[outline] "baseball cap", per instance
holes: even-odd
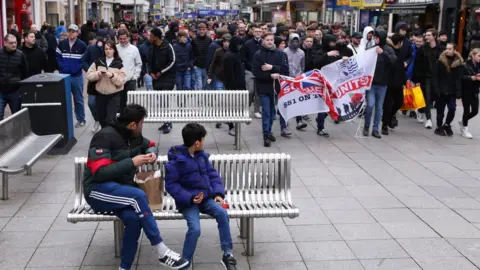
[[[227,33],[223,35],[222,38],[223,41],[229,41],[233,38],[232,37],[229,33]]]
[[[363,38],[362,34],[359,32],[354,32],[351,37],[354,38]]]
[[[298,34],[294,33],[292,33],[291,35],[290,33],[289,39],[290,41],[296,38],[299,39],[300,39]]]
[[[78,26],[75,24],[70,24],[68,28],[68,30],[72,30],[77,31],[79,30]]]

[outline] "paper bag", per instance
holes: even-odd
[[[144,192],[146,193],[148,200],[151,211],[158,210],[162,210],[163,204],[164,186],[164,182],[160,175],[160,171],[147,171],[143,172],[138,172],[135,177],[135,181]]]

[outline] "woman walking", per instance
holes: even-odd
[[[117,113],[120,107],[120,93],[124,88],[126,73],[114,42],[112,41],[108,41],[104,43],[105,57],[101,57],[92,64],[88,70],[87,75],[87,79],[91,82],[96,82],[95,88],[98,93],[96,97],[96,102],[97,118],[102,128],[114,121]]]
[[[480,48],[476,48],[471,51],[468,59],[463,66],[462,83],[462,102],[464,111],[462,120],[459,121],[460,130],[462,136],[469,139],[473,138],[472,134],[468,131],[468,121],[478,114],[479,106],[479,97],[478,99],[480,84]]]

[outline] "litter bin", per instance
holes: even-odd
[[[74,135],[73,126],[72,97],[71,90],[70,75],[66,74],[52,73],[44,73],[35,75],[21,81],[22,105],[23,108],[28,108],[32,127],[32,131],[38,135],[62,134],[64,138],[56,144],[48,154],[53,155],[66,155],[76,143]]]

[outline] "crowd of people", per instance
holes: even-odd
[[[406,112],[430,129],[434,127],[431,110],[437,110],[434,133],[441,136],[453,136],[452,125],[455,115],[456,99],[462,99],[465,108],[460,127],[461,136],[473,138],[468,129],[468,121],[478,113],[478,98],[480,73],[477,74],[478,50],[472,50],[467,61],[457,52],[453,43],[448,43],[446,33],[431,28],[424,32],[419,28],[410,29],[409,24],[402,22],[397,24],[393,33],[388,33],[381,27],[365,27],[362,33],[356,32],[348,35],[344,24],[336,23],[331,25],[313,24],[307,26],[301,22],[291,25],[264,23],[245,24],[242,19],[229,21],[208,19],[189,21],[152,22],[133,24],[121,23],[114,27],[107,23],[88,21],[80,27],[73,24],[66,28],[62,21],[58,27],[44,26],[39,30],[34,24],[20,36],[15,24],[6,36],[0,58],[2,92],[0,96],[1,118],[7,103],[14,113],[20,108],[21,97],[18,91],[18,81],[35,74],[57,71],[71,75],[71,88],[75,104],[76,128],[86,125],[83,92],[86,87],[88,95],[88,105],[95,121],[91,131],[97,132],[114,120],[116,115],[126,107],[127,92],[144,86],[147,90],[192,90],[232,90],[247,89],[250,93],[254,116],[262,120],[262,132],[265,147],[270,146],[276,139],[272,132],[272,123],[279,117],[281,136],[287,137],[292,135],[289,125],[277,112],[276,106],[279,89],[278,79],[281,75],[294,77],[372,48],[379,54],[373,85],[366,93],[365,121],[363,134],[379,138],[398,126],[397,113],[403,103],[403,87],[409,82],[421,86],[427,106],[416,111]],[[325,127],[326,112],[316,115],[317,135],[326,137],[330,136]],[[307,127],[308,116],[297,116],[295,129],[302,130]],[[172,123],[165,123],[158,129],[165,134],[171,131]],[[233,123],[227,123],[230,136],[235,134]],[[444,118],[445,106],[449,111]],[[222,122],[215,126],[221,128]]]

